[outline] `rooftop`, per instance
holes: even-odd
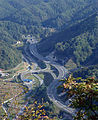
[[[27,82],[31,82],[33,80],[29,79],[25,79],[22,81]]]

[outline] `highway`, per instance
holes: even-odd
[[[56,90],[57,92],[57,88],[61,83],[59,81],[60,79],[64,79],[65,78],[67,73],[68,73],[67,69],[63,66],[62,66],[57,63],[53,61],[49,60],[42,56],[37,52],[36,43],[30,42],[30,43],[29,47],[25,46],[24,50],[25,54],[23,54],[24,59],[31,65],[32,61],[34,64],[35,65],[33,70],[29,70],[25,71],[22,73],[21,74],[21,79],[24,83],[29,89],[29,90],[33,90],[31,89],[33,88],[29,86],[23,81],[25,78],[24,76],[29,73],[33,74],[38,80],[39,78],[40,86],[44,83],[44,80],[42,79],[36,74],[34,73],[42,73],[46,72],[50,73],[53,77],[54,80],[53,81],[48,87],[47,90],[47,94],[50,100],[58,107],[68,113],[72,115],[71,116],[75,115],[75,110],[72,108],[68,107],[69,100],[67,100],[67,104],[65,101],[65,103],[60,100],[58,96]],[[46,64],[46,68],[45,69],[41,69],[37,70],[36,69],[38,65],[36,61],[35,59],[34,61],[34,57],[41,61],[42,61]],[[56,78],[56,75],[52,72],[54,71],[50,70],[50,65],[54,66],[57,70],[58,70],[59,74]],[[33,82],[29,84],[31,84],[31,86],[32,86]],[[21,112],[18,113],[22,113],[22,109]]]
[[[44,84],[44,80],[41,78],[36,74],[34,73],[49,73],[53,76],[53,80],[51,84],[47,87],[47,94],[50,100],[59,108],[70,114],[72,116],[74,116],[76,111],[76,110],[68,106],[70,102],[69,101],[68,99],[66,102],[61,101],[59,98],[60,95],[57,94],[57,88],[61,83],[58,81],[65,78],[67,73],[68,73],[68,70],[63,66],[59,64],[54,61],[50,60],[45,57],[44,57],[38,53],[36,46],[37,43],[35,42],[30,41],[30,44],[25,46],[24,49],[23,58],[29,65],[33,65],[31,64],[34,63],[34,69],[32,70],[27,70],[21,73],[20,78],[21,76],[21,79],[25,85],[29,88],[29,92],[26,94],[30,94],[30,93],[32,90],[32,84],[34,84],[34,82],[33,81],[29,83],[25,83],[24,81],[25,77],[24,76],[29,73],[34,75],[39,81],[40,82],[40,86]],[[46,68],[44,69],[37,69],[39,70],[35,69],[38,67],[38,63],[34,59],[34,57],[43,62],[46,64]],[[15,97],[19,96],[18,95],[13,98],[7,100],[2,103],[2,107],[5,112],[9,117],[9,114],[6,107],[5,108],[5,104],[9,102],[10,101],[12,101]],[[50,71],[50,67],[51,65],[55,67],[58,71],[59,72],[58,76],[55,75],[51,69]],[[22,114],[25,107],[26,106],[28,105],[28,101],[21,109],[17,115],[14,117],[18,118],[19,117],[17,116]],[[22,64],[19,64],[16,68],[20,65]],[[36,90],[35,93],[33,94],[36,94]],[[27,98],[30,99],[30,98],[31,97]],[[64,94],[66,94],[65,92]]]
[[[48,86],[47,90],[47,94],[51,101],[57,106],[67,112],[71,114],[71,115],[75,115],[75,109],[68,107],[68,104],[67,104],[69,100],[68,99],[66,104],[66,101],[64,104],[58,97],[56,91],[57,88],[60,84],[59,80],[62,79],[64,79],[65,78],[67,73],[68,73],[67,69],[65,69],[65,67],[60,65],[57,63],[49,60],[45,58],[38,53],[36,48],[36,44],[31,43],[29,46],[29,49],[32,55],[36,57],[38,59],[42,61],[47,65],[48,64],[53,66],[58,70],[59,74],[57,78],[51,74],[52,75],[54,79],[52,83]]]

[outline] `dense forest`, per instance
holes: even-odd
[[[81,77],[85,79],[89,77],[95,77],[95,79],[98,79],[98,65],[92,65],[94,66],[85,67],[81,69],[74,71],[73,74],[74,77]]]
[[[39,43],[38,47],[39,51],[40,52],[42,53],[46,51],[50,51],[50,52],[54,50],[56,55],[58,59],[60,58],[67,59],[65,58],[69,59],[71,58],[78,66],[83,65],[89,65],[98,64],[98,47],[98,14],[96,13],[92,15],[85,19],[70,27],[69,28],[62,31],[51,36]],[[41,48],[43,47],[41,46],[47,46],[45,47]],[[47,45],[48,43],[48,47]]]
[[[50,0],[31,0],[25,1],[27,0],[22,0],[21,2],[18,0],[13,0],[15,1],[9,0],[1,0],[0,5],[0,13],[1,15],[0,20],[9,21],[17,23],[23,25],[38,25],[50,27],[55,28],[61,28],[59,27],[65,24],[66,26],[71,23],[73,23],[77,20],[84,18],[88,15],[96,11],[97,7],[97,0],[92,1],[90,0],[61,0],[63,1],[54,0],[48,1]]]
[[[98,90],[98,79],[96,79],[93,77],[91,77],[84,79],[81,77],[75,78],[71,75],[69,75],[68,78],[63,79],[65,80],[60,80],[64,82],[62,83],[61,84],[58,88],[58,90],[61,90],[64,94],[64,92],[67,93],[67,97],[68,97],[67,99],[70,98],[70,102],[69,106],[74,108],[76,111],[75,115],[73,119],[76,120],[97,120],[98,118],[98,103],[97,105],[98,98],[98,94],[97,96]],[[65,96],[63,95],[62,97],[64,101],[64,103],[66,103],[66,94]]]
[[[7,69],[15,67],[17,64],[21,62],[21,53],[16,49],[10,46],[5,42],[4,41],[0,41],[0,68]]]
[[[64,0],[60,1],[56,0],[50,0],[52,1],[46,0],[22,0],[20,3],[20,0],[0,0],[0,40],[4,46],[6,46],[6,42],[10,47],[9,48],[14,50],[14,51],[16,54],[16,48],[15,50],[13,49],[15,48],[11,46],[18,40],[22,40],[21,36],[31,34],[37,38],[38,40],[45,39],[50,36],[55,32],[57,32],[70,26],[74,23],[76,23],[81,20],[87,17],[97,11],[97,4],[98,4],[97,0],[92,1],[90,0]],[[6,65],[2,63],[2,67],[1,65],[0,68],[5,68]],[[2,61],[2,57],[0,55],[0,61]],[[6,57],[9,55],[5,55],[7,56],[3,58],[5,59],[6,62]],[[11,55],[10,50],[9,51],[10,57]],[[21,61],[20,60],[16,62],[18,63],[17,64]],[[5,50],[6,54],[8,53]],[[22,56],[18,57],[21,58],[21,57]]]

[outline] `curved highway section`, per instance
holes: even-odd
[[[56,75],[55,77],[53,76],[54,79],[52,83],[48,86],[47,90],[47,94],[51,101],[57,106],[67,112],[71,114],[71,115],[75,115],[75,109],[68,107],[68,104],[65,103],[67,102],[63,103],[57,96],[56,90],[57,86],[61,85],[60,84],[59,80],[61,79],[65,79],[64,78],[68,72],[66,68],[65,70],[65,67],[58,64],[58,63],[51,61],[50,61],[42,56],[38,53],[36,48],[36,44],[31,43],[29,46],[29,49],[32,55],[36,57],[38,59],[44,62],[46,65],[49,64],[55,67],[59,72],[59,75],[56,79]],[[68,103],[68,100],[67,101]]]

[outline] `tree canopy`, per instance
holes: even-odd
[[[71,102],[70,107],[71,107],[75,108],[77,112],[75,113],[76,115],[74,117],[75,120],[97,120],[98,118],[98,103],[97,105],[98,97],[98,80],[94,80],[96,79],[93,77],[85,79],[80,78],[82,77],[76,78],[74,78],[71,74],[66,80],[65,78],[65,82],[62,82],[64,83],[60,86],[58,86],[63,88],[63,93],[64,91],[68,93],[68,96],[70,96]]]

